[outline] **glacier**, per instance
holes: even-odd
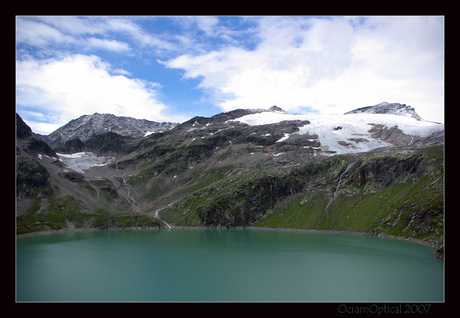
[[[444,130],[444,124],[421,120],[412,117],[393,114],[375,114],[363,113],[340,115],[298,114],[290,114],[286,113],[266,111],[247,115],[232,120],[252,126],[275,124],[284,121],[303,120],[307,120],[311,123],[298,128],[300,130],[292,134],[303,135],[307,134],[312,135],[317,135],[323,151],[330,151],[339,154],[365,152],[378,148],[385,147],[392,147],[393,145],[387,142],[377,139],[372,138],[369,130],[375,125],[382,125],[388,128],[396,126],[405,134],[415,136],[426,137],[433,133]],[[290,137],[287,134],[277,142],[285,141]]]
[[[76,152],[78,153],[68,154],[57,153],[59,160],[65,164],[68,168],[77,172],[84,173],[84,170],[87,170],[95,166],[102,166],[106,165],[110,163],[114,160],[114,157],[106,156],[98,156],[91,152]]]

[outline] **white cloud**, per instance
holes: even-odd
[[[43,49],[56,44],[67,45],[67,47],[60,46],[59,49],[70,48],[74,48],[86,50],[95,49],[100,49],[107,50],[119,53],[126,53],[132,50],[128,43],[110,38],[113,36],[124,36],[132,40],[137,44],[143,46],[159,46],[170,47],[169,43],[160,40],[146,33],[138,26],[134,23],[123,18],[101,17],[92,18],[66,17],[53,16],[55,17],[18,17],[16,21],[16,39],[17,43],[25,43]]]
[[[229,46],[199,55],[185,55],[163,62],[166,66],[185,70],[185,78],[200,78],[199,87],[208,92],[222,109],[227,110],[238,108],[269,107],[275,104],[287,110],[298,111],[307,106],[321,113],[342,113],[355,108],[379,103],[384,101],[405,103],[414,107],[421,116],[429,120],[443,121],[444,99],[444,21],[442,17],[374,17],[363,19],[338,18],[266,17],[259,20],[259,36],[261,41],[254,50]]]
[[[36,46],[43,46],[58,43],[64,44],[75,43],[76,41],[73,37],[66,35],[58,30],[45,24],[39,22],[28,20],[18,18],[16,24],[16,42],[24,42]]]
[[[130,51],[130,46],[126,43],[114,40],[101,39],[97,38],[90,38],[86,40],[85,39],[86,44],[91,47],[104,49],[117,52],[126,52]]]
[[[255,51],[250,51],[242,48],[230,47],[197,56],[183,55],[164,64],[170,67],[186,69],[185,78],[197,78],[202,76],[200,87],[212,92],[216,100],[223,109],[228,110],[240,107],[269,107],[275,104],[281,105],[288,110],[296,110],[303,106],[309,106],[307,88],[317,81],[322,78],[334,76],[349,64],[351,60],[351,54],[345,54],[350,45],[344,34],[344,23],[337,24],[324,21],[319,21],[311,27],[311,20],[307,20],[306,25],[292,19],[271,17],[261,20],[260,35],[262,41]],[[336,41],[337,35],[339,28],[342,35],[340,41]],[[321,37],[322,33],[326,33],[329,37]]]
[[[108,28],[104,20],[96,19],[83,19],[79,17],[73,16],[38,16],[37,20],[53,27],[61,31],[62,32],[74,35],[74,36],[84,34],[96,34],[105,33]]]
[[[17,62],[16,68],[17,102],[22,108],[30,111],[46,113],[55,120],[44,125],[31,127],[38,132],[45,133],[52,132],[47,130],[62,125],[71,120],[84,114],[103,113],[112,113],[117,115],[161,121],[169,119],[162,113],[168,108],[156,99],[159,84],[137,79],[131,79],[121,75],[112,75],[110,65],[95,56],[89,56],[77,54],[61,59],[35,60],[31,59]]]
[[[162,37],[155,34],[151,34],[147,32],[138,25],[132,21],[128,19],[122,18],[116,18],[112,17],[110,18],[106,18],[102,27],[101,28],[105,31],[101,31],[101,33],[112,32],[119,34],[127,35],[133,40],[135,44],[140,46],[142,48],[154,48],[157,53],[177,49],[177,46],[170,41],[161,38]]]
[[[182,26],[180,27],[191,28],[198,27],[198,29],[204,32],[209,36],[213,36],[216,32],[216,26],[218,25],[219,21],[218,17],[212,16],[185,16],[181,17],[175,17],[176,22]]]
[[[56,124],[37,121],[32,120],[28,120],[24,118],[22,118],[31,129],[32,129],[33,133],[39,133],[37,134],[47,135],[52,132],[56,130],[63,125],[61,124]]]

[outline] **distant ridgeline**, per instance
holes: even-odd
[[[68,123],[50,134],[45,136],[43,135],[38,136],[54,148],[58,147],[73,146],[82,147],[86,141],[98,136],[110,133],[114,133],[124,137],[139,138],[149,134],[161,132],[169,130],[175,127],[178,123],[162,123],[141,119],[137,119],[129,117],[119,117],[112,114],[102,114],[96,113],[92,115],[84,115],[76,119],[72,120]]]

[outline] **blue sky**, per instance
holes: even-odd
[[[341,114],[355,108],[377,104],[384,101],[404,103],[413,107],[423,119],[444,122],[444,17],[432,16],[426,17],[374,16],[370,17],[244,16],[136,16],[132,17],[116,16],[16,16],[16,110],[36,133],[48,134],[73,119],[85,114],[105,113],[159,121],[182,122],[196,115],[207,116],[239,108],[268,108],[276,104],[291,113]]]

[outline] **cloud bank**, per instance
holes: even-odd
[[[223,110],[239,108],[266,108],[276,104],[290,111],[312,110],[321,113],[342,113],[357,107],[376,104],[384,101],[405,103],[414,106],[422,117],[443,121],[444,95],[444,22],[443,17],[425,17],[317,18],[265,17],[258,20],[258,34],[260,41],[255,49],[231,46],[197,55],[185,54],[163,62],[166,67],[185,70],[184,78],[200,78],[199,87],[206,91]]]
[[[92,114],[96,112],[105,113],[113,113],[119,116],[127,116],[162,121],[166,119],[162,113],[167,107],[156,100],[158,84],[139,79],[131,79],[123,75],[113,74],[109,65],[96,56],[88,56],[78,54],[59,59],[34,60],[34,59],[18,61],[16,82],[17,92],[17,103],[29,106],[29,115],[34,116],[34,108],[41,111],[35,111],[37,122],[41,122],[42,113],[50,114],[50,124],[37,125],[33,120],[29,121],[34,131],[41,133],[48,133],[50,128],[57,127],[83,114]]]

